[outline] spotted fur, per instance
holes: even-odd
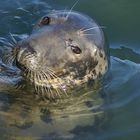
[[[70,88],[73,88],[79,86],[84,83],[86,83],[90,80],[94,80],[99,78],[103,76],[107,72],[109,65],[109,57],[106,52],[107,48],[105,44],[105,40],[103,32],[100,26],[93,20],[89,17],[83,14],[76,12],[62,11],[59,11],[48,14],[45,18],[44,16],[35,27],[31,35],[26,39],[19,42],[17,46],[18,46],[17,56],[16,59],[17,65],[21,70],[25,79],[32,83],[36,92],[41,96],[49,98],[47,99],[53,98],[60,97],[64,94],[67,95]]]

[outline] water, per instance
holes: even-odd
[[[96,19],[100,25],[107,27],[104,29],[110,43],[111,65],[109,76],[101,93],[93,93],[93,91],[89,92],[88,96],[84,96],[79,99],[78,97],[74,99],[72,98],[59,106],[57,103],[49,106],[42,103],[37,103],[33,100],[33,96],[28,92],[18,91],[18,96],[16,91],[12,88],[12,84],[21,79],[17,76],[18,70],[8,65],[9,72],[3,63],[0,63],[1,73],[0,72],[1,82],[0,89],[7,88],[7,92],[1,92],[0,97],[0,140],[14,140],[18,139],[23,140],[50,140],[55,139],[90,140],[96,139],[97,140],[121,140],[125,139],[130,140],[134,139],[139,140],[140,136],[139,132],[140,130],[140,112],[139,108],[140,102],[140,89],[139,85],[140,73],[140,49],[139,47],[140,43],[139,36],[140,28],[139,30],[140,20],[139,15],[140,11],[139,7],[140,1],[136,0],[132,1],[128,0],[119,0],[115,1],[107,0],[81,0],[74,9],[83,12]],[[9,40],[9,32],[13,34],[16,39],[23,38],[27,36],[31,31],[33,26],[40,17],[51,10],[56,9],[70,9],[76,0],[71,0],[67,1],[63,0],[55,1],[47,0],[30,0],[32,1],[24,0],[6,0],[4,1],[0,1],[0,41],[5,38]],[[1,42],[0,53],[1,55],[8,50],[3,48]],[[11,87],[6,87],[7,82],[11,84]],[[84,100],[87,104],[87,107],[82,101]],[[14,95],[8,94],[8,90]],[[8,82],[7,79],[8,75],[10,78]]]

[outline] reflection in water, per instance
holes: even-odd
[[[93,140],[133,140],[131,139],[139,140],[140,120],[139,122],[140,114],[139,108],[140,102],[140,90],[139,86],[140,72],[140,55],[125,46],[118,49],[112,48],[111,51],[112,58],[111,59],[111,82],[108,82],[105,89],[107,96],[103,96],[104,90],[100,93],[94,92],[97,90],[93,90],[82,91],[82,93],[89,93],[88,95],[84,94],[81,97],[71,98],[69,103],[66,98],[64,102],[60,101],[53,104],[40,102],[36,100],[32,94],[30,94],[31,91],[13,89],[13,86],[19,81],[21,77],[15,75],[19,74],[15,68],[6,65],[0,60],[0,140],[42,140],[61,139],[86,140],[84,139]],[[117,42],[112,43],[123,44],[124,41],[125,44],[134,43],[139,43],[139,31],[138,29],[140,21],[138,17],[139,11],[139,5],[140,1],[136,0],[133,4],[131,0],[106,1],[96,0],[92,1],[81,1],[77,6],[80,11],[88,14],[95,18],[103,25],[107,26],[107,31],[110,35],[109,41],[116,40]],[[1,47],[2,42],[9,32],[14,33],[14,36],[26,36],[26,33],[29,33],[37,20],[43,15],[45,15],[48,11],[53,9],[47,4],[50,3],[56,9],[61,6],[62,8],[66,7],[75,2],[62,0],[61,1],[43,0],[5,0],[0,2],[0,14],[1,18],[0,25],[0,57],[8,50],[2,46]],[[131,26],[133,30],[129,30]]]
[[[103,107],[105,103],[103,96],[99,93],[99,89],[96,85],[96,87],[92,88],[83,87],[83,88],[75,90],[73,94],[67,98],[63,99],[56,100],[55,102],[51,102],[47,101],[46,102],[35,99],[33,94],[28,91],[19,90],[17,94],[10,92],[5,93],[1,92],[0,101],[1,102],[0,107],[0,122],[1,126],[0,127],[3,131],[0,135],[0,137],[9,140],[13,139],[15,140],[19,138],[23,139],[27,138],[31,140],[36,138],[36,139],[41,137],[45,139],[58,138],[62,139],[65,138],[73,138],[78,131],[79,130],[83,130],[87,127],[91,127],[96,128],[96,131],[100,131],[107,120],[107,114],[103,111]],[[99,84],[94,84],[97,85]],[[93,133],[94,135],[94,130]]]
[[[111,48],[110,51],[111,55],[119,58],[123,60],[128,60],[132,61],[136,63],[140,63],[140,54],[137,53],[131,49],[124,46],[119,47],[121,48],[115,49]]]

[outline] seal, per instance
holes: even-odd
[[[109,62],[108,47],[105,40],[104,34],[101,27],[92,19],[86,15],[75,11],[63,11],[54,11],[45,16],[41,18],[35,26],[32,33],[25,39],[18,42],[16,46],[16,59],[15,57],[17,67],[20,69],[23,76],[30,83],[34,86],[35,91],[40,97],[44,97],[50,99],[61,98],[65,93],[65,95],[69,94],[69,90],[80,86],[85,83],[91,80],[95,80],[100,78],[104,76],[107,71],[109,67]]]

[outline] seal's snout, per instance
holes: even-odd
[[[32,48],[31,48],[29,44],[20,43],[19,46],[19,50],[18,48],[16,59],[16,63],[17,67],[21,69],[22,70],[28,70],[26,69],[31,70],[36,70],[38,66],[38,59],[36,51]]]

